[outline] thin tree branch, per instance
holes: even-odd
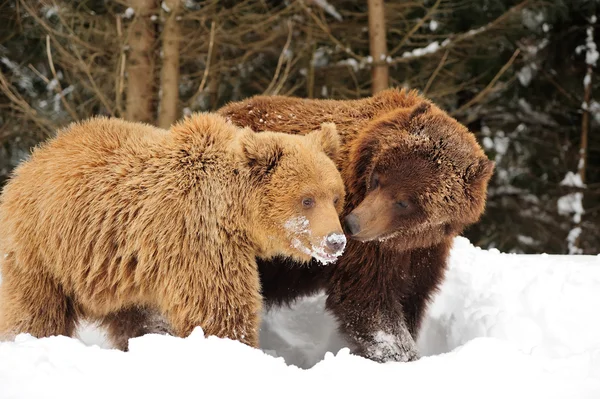
[[[202,79],[196,92],[190,99],[188,103],[193,104],[196,100],[198,96],[202,93],[206,84],[209,74],[210,67],[215,38],[216,25],[214,19],[211,23],[211,26],[209,40],[209,44],[205,67]]]
[[[268,94],[273,88],[277,81],[282,66],[284,62],[288,62],[287,56],[288,58],[287,52],[291,43],[291,40],[293,31],[292,26],[292,22],[288,19],[288,35],[286,41],[282,50],[280,54],[274,75],[269,85],[265,90],[263,94]]]
[[[428,80],[428,81],[423,91],[423,95],[427,95],[427,93],[432,84],[436,77],[439,72],[443,67],[449,54],[449,50],[446,50],[446,51],[438,64],[438,65]]]
[[[479,102],[491,91],[498,80],[508,69],[513,63],[519,54],[521,49],[517,49],[508,61],[499,71],[485,88],[481,91],[473,98],[471,100],[464,104],[451,114],[454,115],[459,114],[473,105]]]
[[[46,35],[46,51],[49,64],[53,77],[57,84],[55,87],[55,90],[65,108],[73,120],[75,121],[79,119],[78,116],[68,103],[65,98],[63,90],[56,72],[52,57],[50,37],[49,35]]]

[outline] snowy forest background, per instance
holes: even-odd
[[[600,0],[511,1],[507,0],[385,0],[373,0],[241,0],[163,0],[78,0],[66,1],[0,0],[0,187],[17,163],[29,154],[30,148],[69,122],[100,114],[148,122],[167,128],[175,120],[196,110],[215,110],[226,103],[262,93],[317,98],[351,99],[368,96],[388,86],[416,88],[470,128],[498,166],[490,187],[486,213],[481,222],[464,233],[476,246],[520,253],[600,253],[600,102],[593,97],[600,87],[597,71],[598,14]]]

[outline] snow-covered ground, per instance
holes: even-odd
[[[107,398],[245,397],[278,398],[349,397],[490,398],[600,398],[600,256],[515,255],[477,249],[463,237],[455,241],[446,281],[430,309],[418,343],[424,357],[415,362],[379,364],[351,355],[336,330],[333,318],[323,310],[324,297],[320,295],[303,300],[291,309],[276,309],[265,315],[261,336],[262,352],[229,340],[203,336],[200,329],[186,339],[155,335],[149,335],[130,341],[130,352],[124,353],[109,348],[100,331],[89,325],[80,330],[80,340],[61,337],[37,339],[22,334],[13,342],[0,343],[0,398]]]

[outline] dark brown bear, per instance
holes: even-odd
[[[263,294],[268,304],[286,304],[301,296],[325,289],[328,295],[326,306],[338,319],[341,331],[353,347],[354,353],[378,361],[407,361],[419,358],[415,342],[428,301],[443,279],[453,238],[461,233],[465,227],[478,221],[484,210],[488,182],[494,170],[494,163],[487,158],[471,132],[464,126],[415,91],[389,89],[367,99],[341,101],[331,100],[312,100],[278,96],[259,96],[225,106],[218,112],[237,125],[258,131],[271,130],[305,135],[316,129],[324,122],[335,122],[343,143],[337,163],[345,183],[347,193],[346,206],[343,214],[346,230],[351,238],[344,253],[335,264],[324,266],[314,261],[307,266],[281,259],[259,262]]]

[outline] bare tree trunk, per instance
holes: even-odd
[[[592,65],[588,63],[587,72],[584,81],[584,102],[585,106],[583,110],[579,156],[578,170],[582,183],[585,183],[585,179],[587,159],[588,142],[589,122],[589,111],[591,96],[593,69]]]
[[[179,53],[181,37],[181,33],[177,18],[177,14],[179,10],[181,2],[180,0],[165,0],[164,3],[169,13],[165,22],[162,40],[162,60],[160,96],[160,107],[158,125],[162,128],[168,129],[178,117],[179,85],[179,66],[180,64]]]
[[[579,159],[577,168],[577,172],[580,178],[582,184],[585,184],[586,176],[587,157],[588,149],[588,140],[590,120],[590,112],[589,112],[591,97],[593,69],[595,63],[593,55],[596,49],[596,45],[594,41],[594,26],[597,20],[595,13],[589,20],[590,24],[586,31],[587,35],[586,40],[586,61],[587,67],[584,79],[584,95],[582,120]],[[576,235],[570,252],[575,251],[581,252],[581,243],[582,219],[581,214],[575,228],[571,231],[576,231]],[[581,202],[583,200],[584,191],[582,187],[580,192],[582,196]]]
[[[135,16],[131,24],[129,34],[129,53],[127,67],[126,119],[134,121],[141,121],[149,123],[154,123],[153,109],[154,91],[154,64],[153,53],[155,41],[154,27],[151,18],[156,2],[152,0],[130,0],[129,5],[135,10]]]
[[[368,18],[369,30],[370,54],[373,60],[372,77],[372,93],[374,94],[387,88],[389,84],[389,67],[386,61],[387,56],[386,31],[384,8],[384,0],[368,0]]]
[[[597,21],[596,11],[594,6],[594,13],[589,20],[589,25],[586,30],[586,60],[587,68],[584,80],[584,95],[581,134],[580,148],[578,168],[578,173],[580,176],[581,180],[585,185],[585,178],[587,162],[589,124],[590,124],[590,107],[593,71],[596,61],[594,55],[596,51],[596,45],[594,39],[594,28]]]

